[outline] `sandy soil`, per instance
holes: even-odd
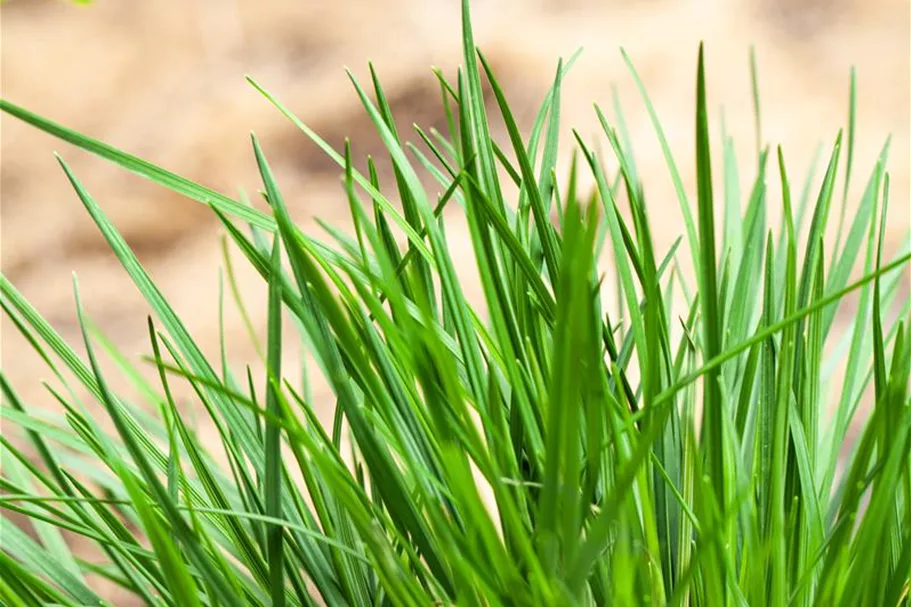
[[[310,230],[316,216],[344,225],[347,211],[339,186],[339,170],[243,80],[250,73],[337,147],[350,135],[357,155],[382,151],[342,69],[347,65],[364,81],[368,58],[377,66],[400,124],[439,125],[438,92],[430,65],[452,71],[460,62],[458,10],[454,0],[335,1],[331,3],[278,0],[103,2],[84,9],[53,0],[11,0],[2,8],[2,95],[7,99],[227,193],[254,192],[259,185],[248,134],[252,129],[261,139],[296,218]],[[738,140],[738,158],[745,171],[755,162],[747,66],[749,44],[756,43],[766,139],[783,144],[792,171],[804,173],[818,144],[830,145],[846,117],[849,67],[857,65],[859,110],[854,201],[885,138],[891,133],[892,209],[887,247],[895,251],[907,233],[909,218],[909,5],[908,0],[641,0],[634,2],[575,0],[475,1],[476,39],[494,66],[524,125],[530,124],[558,61],[582,46],[586,49],[565,85],[564,142],[570,144],[572,127],[591,139],[596,133],[592,101],[610,108],[610,85],[618,85],[649,193],[659,243],[666,247],[681,229],[675,198],[653,135],[618,49],[625,46],[650,90],[690,191],[694,191],[692,148],[695,62],[698,40],[706,40],[712,108],[724,106],[728,131]],[[51,152],[58,150],[113,219],[206,351],[218,351],[217,303],[221,231],[207,210],[4,116],[2,120],[2,270],[68,339],[77,339],[71,273],[77,272],[87,311],[130,357],[147,352],[146,308],[71,191]],[[2,367],[29,401],[48,402],[39,380],[50,375],[3,321]],[[227,314],[227,332],[233,363],[244,364],[255,357],[236,315]],[[264,319],[264,294],[257,277],[243,270],[240,281],[257,322]],[[448,233],[470,276],[469,244],[457,218]]]

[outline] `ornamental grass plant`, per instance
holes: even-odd
[[[573,150],[559,149],[561,84],[575,57],[561,63],[529,133],[522,133],[491,68],[474,43],[467,0],[463,5],[464,65],[451,79],[436,71],[447,132],[414,130],[416,144],[404,142],[373,66],[366,84],[350,79],[387,152],[394,179],[383,183],[372,158],[361,172],[349,146],[335,150],[258,82],[250,84],[338,164],[354,230],[314,237],[293,222],[264,150],[254,135],[251,154],[261,173],[263,206],[236,200],[2,100],[1,111],[211,208],[232,244],[268,285],[268,324],[262,340],[266,377],[206,357],[102,208],[62,158],[57,158],[79,199],[151,309],[148,356],[131,362],[87,319],[74,278],[74,300],[85,343],[67,343],[5,276],[0,275],[0,306],[49,369],[57,413],[26,403],[1,371],[0,602],[4,605],[109,605],[91,580],[103,579],[148,605],[173,607],[320,605],[688,605],[908,605],[911,570],[911,303],[901,289],[911,258],[908,245],[885,259],[882,240],[889,209],[888,142],[868,176],[854,176],[855,96],[851,79],[847,128],[835,137],[820,179],[793,174],[782,150],[763,141],[755,61],[751,66],[756,130],[754,175],[739,176],[729,140],[718,150],[710,131],[702,48],[695,79],[696,192],[687,190],[642,82],[624,54],[661,143],[684,220],[680,237],[664,251],[652,239],[654,217],[621,113],[596,107],[604,147],[575,133]],[[455,213],[466,219],[485,305],[469,305],[447,239],[446,221]],[[290,380],[285,358],[291,347],[305,351],[334,395],[334,423],[321,425],[308,381]],[[209,417],[220,443],[202,445],[186,406]],[[111,360],[142,398],[119,393],[104,362]],[[613,267],[615,299],[607,297],[597,261],[606,255]],[[714,189],[716,174],[752,185],[743,200],[734,188]],[[835,315],[849,294],[854,311],[845,331],[836,330]],[[92,543],[101,559],[87,559],[66,538]],[[860,201],[849,201],[849,182],[866,177]],[[177,385],[190,389],[192,403],[177,405]],[[493,120],[506,126],[507,141],[491,137]],[[559,153],[572,158],[568,175],[557,171]],[[865,399],[871,413],[858,420]]]

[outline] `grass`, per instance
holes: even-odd
[[[452,81],[437,73],[449,134],[417,132],[421,147],[404,143],[373,68],[369,90],[350,78],[390,157],[395,184],[382,184],[371,159],[366,175],[356,169],[349,148],[333,150],[258,83],[250,83],[340,165],[354,228],[352,237],[329,227],[330,241],[318,240],[294,225],[261,145],[251,142],[269,212],[258,210],[2,100],[0,110],[213,209],[230,240],[268,284],[268,324],[261,351],[267,371],[262,380],[207,359],[107,216],[62,158],[58,160],[82,203],[155,314],[149,320],[150,355],[133,367],[87,319],[73,282],[86,356],[62,338],[5,276],[0,276],[0,306],[55,376],[48,388],[64,413],[50,414],[23,401],[2,372],[3,470],[0,479],[0,601],[5,605],[107,605],[91,581],[103,578],[152,606],[239,605],[908,605],[911,564],[911,303],[899,296],[900,277],[911,259],[907,248],[884,260],[883,241],[889,198],[886,145],[853,214],[847,214],[855,132],[855,84],[851,79],[848,134],[837,136],[814,201],[812,175],[796,196],[781,149],[772,152],[763,140],[755,57],[751,57],[757,164],[749,194],[741,201],[733,142],[725,134],[721,154],[711,149],[702,49],[696,79],[696,196],[692,203],[644,88],[626,57],[662,145],[684,220],[685,234],[668,250],[659,250],[619,104],[612,119],[595,106],[611,153],[603,154],[576,133],[572,170],[565,181],[557,177],[561,84],[575,58],[560,64],[530,134],[523,136],[489,64],[475,48],[466,1],[463,5],[464,66]],[[337,400],[333,425],[320,426],[312,397],[282,374],[289,318]],[[444,227],[454,211],[466,218],[485,301],[483,310],[468,305]],[[219,449],[205,448],[173,396],[176,383],[187,385],[218,433]],[[146,398],[135,402],[114,391],[100,368],[104,354]],[[616,270],[619,308],[602,299],[597,263],[605,252]],[[851,293],[858,305],[843,335],[834,330],[837,306]],[[73,552],[63,533],[93,543],[103,559]],[[488,111],[506,124],[508,143],[492,139]],[[689,285],[680,269],[687,248],[697,284]],[[583,197],[578,182],[590,170],[596,192]],[[832,214],[839,214],[834,248],[825,249]],[[766,214],[777,204],[783,219],[774,231]],[[863,399],[874,404],[866,420],[854,419]],[[104,411],[114,426],[108,432],[90,411]],[[723,195],[712,190],[718,166],[724,173]],[[424,184],[435,179],[443,193],[433,200]],[[13,512],[27,517],[27,530],[11,522]],[[856,442],[847,436],[851,424],[863,424]],[[493,105],[484,105],[483,82],[493,91]],[[244,305],[227,266],[236,302]],[[781,189],[765,185],[777,172]]]

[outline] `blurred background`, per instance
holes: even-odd
[[[4,98],[230,195],[255,194],[259,184],[248,132],[259,135],[297,221],[314,233],[316,216],[343,227],[348,216],[338,168],[244,81],[245,73],[253,76],[338,149],[350,136],[360,163],[366,154],[381,154],[381,146],[345,74],[345,65],[366,83],[368,59],[375,63],[403,133],[413,121],[425,127],[442,126],[438,89],[431,65],[451,74],[461,61],[459,9],[457,0],[312,1],[288,0],[159,0],[141,3],[100,0],[83,7],[56,0],[10,0],[2,6],[2,93]],[[723,107],[727,131],[736,139],[743,197],[748,194],[756,161],[748,66],[750,44],[755,44],[759,67],[765,139],[783,145],[793,181],[801,183],[818,148],[825,144],[823,163],[838,129],[846,124],[850,66],[857,65],[859,106],[852,203],[856,201],[884,141],[891,133],[892,209],[886,252],[895,251],[907,234],[909,217],[909,1],[905,0],[496,0],[474,0],[475,37],[498,74],[523,126],[529,127],[559,60],[584,46],[584,53],[564,84],[563,142],[570,144],[572,127],[591,140],[597,132],[592,103],[611,109],[611,85],[618,86],[649,198],[659,245],[665,249],[682,230],[677,204],[657,143],[618,48],[626,48],[651,93],[691,193],[695,191],[692,156],[695,67],[699,40],[705,40],[715,143],[720,144],[719,118]],[[3,115],[2,119],[2,271],[68,339],[78,342],[71,274],[77,272],[87,312],[132,360],[148,351],[144,304],[69,187],[51,152],[58,150],[117,225],[207,353],[217,354],[220,229],[210,211]],[[4,321],[2,365],[27,400],[47,400],[39,379],[50,376]],[[255,362],[255,352],[229,302],[226,322],[230,359],[236,363]],[[235,252],[241,287],[258,327],[265,321],[265,291]],[[471,269],[470,248],[456,218],[448,234],[468,273]],[[720,175],[720,145],[715,145],[716,175]]]

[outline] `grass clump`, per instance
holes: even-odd
[[[137,368],[122,367],[148,398],[136,403],[113,391],[99,364],[101,349],[116,353],[87,321],[74,286],[87,356],[81,357],[2,275],[0,306],[58,379],[51,391],[66,413],[52,417],[22,401],[3,373],[0,600],[5,605],[105,605],[86,576],[100,576],[150,605],[782,605],[907,605],[911,554],[911,339],[908,301],[896,301],[901,269],[909,266],[908,250],[883,260],[882,238],[890,193],[884,148],[852,219],[842,210],[831,256],[823,246],[836,195],[841,155],[849,158],[841,204],[846,205],[854,131],[837,137],[817,196],[794,197],[782,153],[762,147],[756,82],[757,170],[744,211],[734,190],[714,193],[702,53],[698,60],[696,134],[697,193],[691,201],[655,118],[684,218],[685,235],[667,251],[655,249],[644,193],[623,126],[595,108],[619,171],[609,176],[603,156],[576,134],[576,160],[566,182],[556,179],[561,81],[570,65],[561,63],[529,136],[523,137],[492,71],[474,45],[466,1],[463,6],[464,66],[452,82],[438,75],[449,135],[418,131],[423,147],[403,144],[374,70],[371,93],[351,79],[390,156],[396,184],[381,184],[373,163],[365,174],[355,169],[349,148],[336,152],[258,84],[253,85],[340,165],[356,234],[322,242],[294,225],[262,148],[252,139],[269,212],[262,212],[2,100],[0,110],[212,208],[232,241],[268,284],[265,386],[207,359],[104,212],[61,158],[60,163],[76,193],[155,314],[149,321],[150,357],[158,385],[146,384]],[[283,376],[283,323],[290,318],[337,400],[333,427],[319,425],[313,400]],[[449,252],[442,209],[457,205],[467,220],[485,300],[484,311],[469,306]],[[212,418],[227,465],[201,443],[172,397],[176,381],[191,386],[196,406]],[[831,355],[827,350],[840,300],[858,291],[857,313]],[[597,261],[605,249],[616,269],[619,311],[602,301]],[[510,139],[503,148],[491,138],[481,81],[488,83]],[[864,394],[875,403],[858,440],[850,445],[846,433]],[[88,539],[105,557],[92,563],[73,553],[62,532]],[[105,431],[77,394],[83,392],[110,417],[114,431]],[[688,248],[697,281],[687,286],[677,258]],[[591,171],[596,193],[584,199],[577,186],[581,171]],[[766,218],[770,205],[782,205],[782,225],[773,233]],[[420,175],[437,180],[443,193],[432,201]],[[828,369],[841,361],[848,368],[842,382],[832,379]],[[726,142],[722,163],[728,179],[736,169]],[[11,513],[27,516],[31,534],[11,523]],[[772,171],[780,175],[780,192],[765,187]],[[828,392],[838,396],[833,415],[825,407]],[[859,258],[863,277],[851,281]]]

